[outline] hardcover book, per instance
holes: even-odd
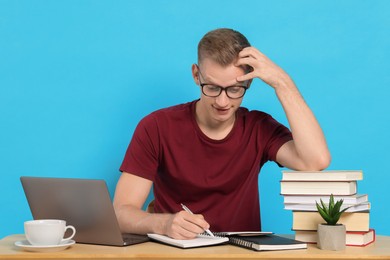
[[[351,195],[356,194],[357,190],[357,185],[356,181],[281,181],[281,194],[284,195],[331,195],[329,194],[338,195]]]
[[[370,231],[347,231],[346,234],[346,245],[349,246],[366,246],[374,242],[375,240],[375,230],[373,229],[368,230]],[[308,243],[317,243],[317,232],[315,231],[296,231],[295,234],[295,239],[298,240]]]
[[[310,211],[293,211],[293,224],[292,228],[294,231],[301,230],[309,230],[316,231],[318,224],[324,223],[324,221],[318,212]],[[368,231],[369,229],[370,215],[369,211],[363,211],[361,212],[346,212],[342,214],[338,223],[346,225],[346,231]]]
[[[288,210],[305,211],[316,211],[317,209],[316,204],[314,203],[305,204],[301,203],[285,203],[284,205],[284,209]],[[344,202],[340,208],[341,209],[349,208],[344,212],[357,212],[370,210],[371,206],[369,202],[358,204],[356,205],[346,204]],[[320,203],[319,199],[317,203]]]
[[[283,196],[284,202],[286,204],[296,204],[300,203],[305,204],[315,204],[316,202],[320,202],[320,200],[327,201],[329,201],[330,195],[285,195],[287,196]],[[343,199],[343,204],[347,204],[352,205],[360,204],[366,202],[368,202],[368,195],[366,194],[353,194],[355,195],[339,196],[334,196],[334,200],[337,201],[341,199]]]
[[[360,170],[335,170],[313,171],[296,171],[286,170],[282,172],[282,180],[305,181],[357,181],[363,179],[363,172]]]

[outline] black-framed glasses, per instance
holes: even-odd
[[[217,97],[224,91],[229,98],[233,99],[237,99],[242,98],[245,94],[247,89],[249,88],[248,83],[245,85],[235,85],[226,87],[222,87],[214,84],[204,83],[201,82],[201,77],[204,78],[201,73],[198,65],[198,72],[199,80],[202,91],[202,92],[205,96],[212,97]]]

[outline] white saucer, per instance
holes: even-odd
[[[76,241],[72,240],[66,241],[58,245],[40,246],[32,245],[26,240],[21,240],[23,241],[19,241],[15,242],[15,246],[16,246],[23,249],[27,251],[36,252],[54,252],[63,250],[76,243],[74,242]]]

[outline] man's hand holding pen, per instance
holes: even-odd
[[[210,226],[201,214],[194,214],[190,211],[184,210],[170,216],[166,224],[165,230],[166,230],[165,234],[172,238],[177,239],[190,239],[194,238],[198,235],[205,232],[205,231],[209,230]]]

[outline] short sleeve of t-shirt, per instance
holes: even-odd
[[[277,153],[282,145],[291,140],[292,140],[292,135],[289,129],[275,120],[274,118],[269,115],[268,115],[264,118],[266,118],[268,131],[263,131],[262,130],[263,134],[269,133],[268,139],[265,146],[264,151],[268,151],[263,155],[266,156],[265,161],[269,160],[270,161],[275,161],[276,163],[276,157]],[[280,166],[282,165],[277,164]]]
[[[119,171],[131,173],[144,178],[154,181],[155,175],[157,171],[158,167],[159,140],[158,127],[157,121],[155,119],[152,113],[141,120],[137,126],[134,132],[133,137],[129,145],[122,164]]]

